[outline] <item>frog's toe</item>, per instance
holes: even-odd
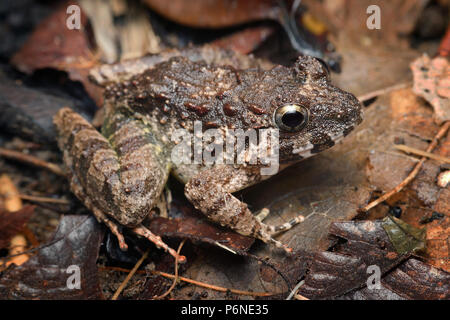
[[[266,208],[264,208],[256,215],[255,216],[256,219],[261,222],[269,215],[270,211],[270,209]]]
[[[288,253],[292,253],[293,249],[279,241],[274,239],[273,236],[281,232],[287,231],[297,224],[303,222],[305,218],[301,214],[287,222],[280,225],[274,226],[265,224],[260,221],[261,228],[260,228],[256,237],[267,243],[271,244],[278,248],[282,249]],[[261,213],[258,216],[262,214],[266,214],[263,209]],[[259,217],[257,217],[258,222],[259,221]]]
[[[125,252],[128,248],[124,237],[119,229],[119,226],[111,220],[100,210],[94,206],[91,206],[90,208],[96,217],[107,226],[110,230],[116,237],[118,241],[120,249]]]
[[[276,240],[272,238],[269,238],[268,241],[268,243],[270,243],[274,245],[278,248],[280,248],[284,250],[284,251],[288,253],[292,253],[293,251],[293,249],[284,244],[279,241]]]
[[[280,225],[274,226],[269,226],[270,233],[272,236],[282,232],[286,231],[290,229],[299,223],[303,222],[305,219],[306,218],[302,215],[300,215],[296,217],[287,222]]]
[[[170,254],[180,263],[185,263],[186,261],[186,257],[182,255],[179,255],[175,250],[171,248],[166,244],[162,241],[161,237],[154,234],[152,232],[142,225],[139,225],[139,226],[132,229],[133,232],[139,235],[144,237],[153,243],[159,248],[163,248],[164,250]]]

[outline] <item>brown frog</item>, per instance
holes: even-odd
[[[273,238],[274,234],[288,229],[302,220],[302,216],[280,226],[272,226],[262,223],[263,214],[255,216],[242,201],[231,194],[270,177],[261,173],[269,165],[262,161],[253,162],[248,159],[248,149],[244,150],[243,162],[218,161],[214,163],[174,161],[173,151],[180,145],[172,136],[183,129],[188,135],[194,133],[197,124],[201,126],[201,133],[213,128],[226,140],[226,134],[233,130],[275,130],[278,143],[269,149],[278,151],[279,166],[276,172],[289,165],[331,147],[362,121],[361,105],[354,96],[332,85],[327,71],[318,60],[307,56],[299,57],[292,67],[271,66],[251,57],[241,56],[221,50],[205,47],[165,53],[98,70],[91,75],[98,81],[106,85],[104,109],[106,114],[101,133],[79,115],[67,108],[61,109],[54,119],[58,134],[58,144],[64,155],[64,162],[68,170],[72,191],[94,214],[98,220],[104,222],[118,238],[121,249],[127,247],[117,225],[125,225],[182,261],[186,260],[141,224],[162,193],[170,172],[185,184],[185,194],[192,204],[212,221],[246,236],[250,236],[283,248],[287,251],[291,250]],[[186,159],[192,161],[195,152]]]

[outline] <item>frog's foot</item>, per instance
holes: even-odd
[[[261,231],[258,237],[265,238],[260,240],[273,244],[277,247],[284,248],[287,252],[292,252],[292,249],[287,247],[277,240],[273,239],[273,236],[286,231],[290,229],[296,225],[304,221],[304,215],[299,215],[287,222],[276,226],[268,225],[261,222],[269,215],[270,211],[268,208],[263,208],[255,217],[262,225]]]
[[[305,217],[302,215],[298,215],[298,216],[283,224],[276,226],[268,226],[271,235],[273,236],[282,232],[286,231],[290,229],[296,225],[304,221]],[[260,221],[258,222],[263,222],[264,219],[269,215],[270,211],[271,210],[267,208],[263,208],[259,213],[255,215],[256,220]]]
[[[256,219],[259,223],[259,227],[258,230],[254,236],[259,239],[266,243],[274,244],[278,248],[283,248],[287,253],[292,253],[293,249],[284,244],[279,241],[274,239],[273,236],[282,232],[286,231],[290,229],[297,224],[304,221],[304,217],[300,215],[293,219],[283,224],[275,226],[265,224],[259,221],[260,217],[259,215],[263,212],[260,212]],[[267,216],[266,212],[263,213]]]
[[[120,231],[118,225],[111,220],[104,214],[98,209],[96,207],[92,207],[91,210],[98,219],[105,224],[116,237],[118,241],[120,249],[125,252],[128,248],[128,247],[125,241],[124,237]]]
[[[174,257],[177,261],[181,263],[185,263],[186,261],[186,257],[182,255],[179,255],[175,250],[171,248],[166,244],[162,241],[161,237],[154,234],[152,232],[142,225],[140,225],[132,229],[133,232],[139,235],[144,237],[153,243],[159,248],[163,248],[163,249]]]

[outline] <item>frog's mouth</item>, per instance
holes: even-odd
[[[340,132],[332,135],[328,135],[329,139],[327,139],[322,143],[314,144],[310,141],[307,145],[299,148],[294,148],[291,153],[302,158],[303,159],[310,157],[322,151],[330,148],[340,141],[345,137],[345,133],[344,132]]]

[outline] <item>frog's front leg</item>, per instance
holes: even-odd
[[[160,154],[161,150],[140,120],[130,119],[120,114],[111,115],[107,126],[113,129],[107,138],[102,135],[88,122],[79,115],[68,108],[63,108],[56,115],[54,120],[58,133],[58,144],[64,155],[64,162],[69,172],[69,177],[72,191],[94,214],[98,220],[105,223],[118,238],[121,248],[126,250],[126,245],[117,225],[117,223],[131,228],[134,232],[147,238],[158,246],[163,248],[181,261],[185,260],[184,256],[179,256],[158,237],[145,228],[141,223],[153,207],[167,180],[169,167]]]
[[[243,235],[257,238],[267,243],[271,243],[278,247],[283,248],[288,252],[292,252],[292,249],[271,237],[275,234],[289,229],[296,224],[304,220],[302,215],[286,223],[279,226],[273,226],[262,223],[260,218],[252,214],[245,203],[235,197],[231,193],[237,191],[262,180],[259,167],[236,167],[223,165],[202,171],[194,177],[188,181],[185,187],[185,194],[192,204],[211,220],[223,226],[228,227]]]

